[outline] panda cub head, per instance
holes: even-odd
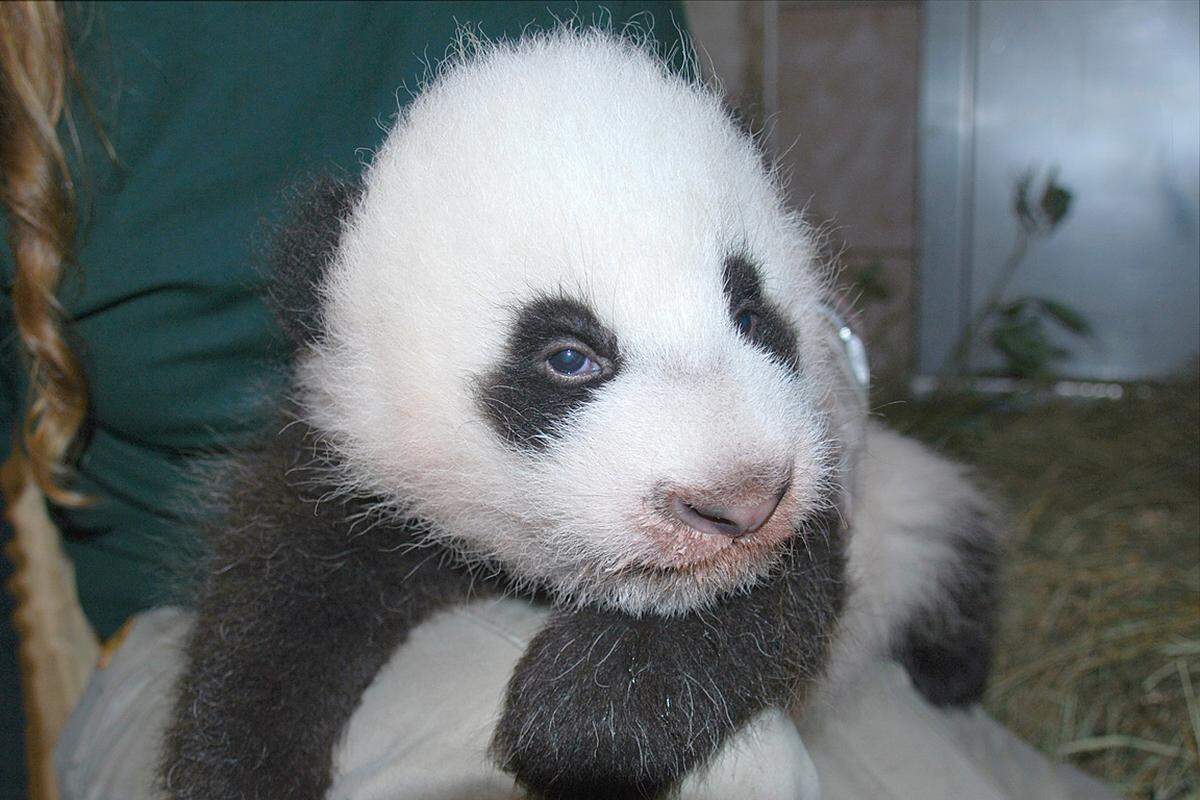
[[[842,379],[821,308],[824,287],[807,230],[784,202],[753,141],[737,128],[712,92],[671,72],[640,45],[599,32],[562,31],[513,43],[476,46],[445,69],[407,108],[370,167],[320,287],[320,332],[299,365],[303,413],[339,454],[346,488],[382,497],[392,512],[421,518],[437,540],[468,559],[488,562],[566,602],[593,603],[634,613],[682,613],[769,575],[789,537],[825,535],[815,524],[838,502],[844,456]]]

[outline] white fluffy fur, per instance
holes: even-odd
[[[634,524],[656,484],[697,485],[726,479],[731,469],[791,464],[796,519],[810,515],[832,485],[847,493],[854,514],[849,567],[855,584],[846,638],[871,647],[887,640],[888,620],[915,604],[938,570],[946,544],[919,539],[922,518],[938,514],[946,497],[970,490],[954,470],[912,444],[872,427],[856,488],[850,471],[865,417],[839,366],[837,347],[819,310],[827,287],[806,227],[783,203],[781,191],[750,138],[739,132],[711,91],[672,75],[640,46],[602,33],[562,31],[509,45],[470,45],[412,102],[377,155],[324,290],[328,339],[303,365],[304,405],[349,464],[346,482],[427,518],[459,553],[501,561],[518,575],[574,600],[605,603],[634,613],[691,609],[729,588],[748,586],[773,566],[769,557],[699,576],[629,570],[648,558],[650,543]],[[621,342],[623,371],[572,419],[568,431],[537,455],[513,451],[487,425],[474,384],[502,358],[516,303],[540,293],[560,292],[587,302]],[[736,334],[722,287],[723,261],[732,252],[747,252],[760,267],[767,293],[798,331],[802,379]]]

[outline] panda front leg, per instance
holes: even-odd
[[[169,796],[175,800],[254,798],[321,798],[329,783],[333,745],[361,694],[402,635],[396,626],[376,626],[371,619],[353,619],[347,609],[338,614],[312,603],[288,601],[250,621],[201,613],[188,647],[186,672],[179,688],[176,716],[168,733],[163,778]]]
[[[229,471],[238,477],[225,494],[225,521],[208,534],[212,552],[206,577],[198,587],[195,624],[187,643],[160,769],[162,782],[171,800],[313,800],[323,797],[331,778],[332,753],[343,728],[369,683],[412,629],[440,607],[462,599],[471,587],[471,577],[444,563],[438,548],[421,547],[421,528],[371,517],[371,503],[342,496],[318,480],[327,474],[331,456],[304,425],[287,425],[262,451]]]
[[[709,608],[678,617],[633,617],[609,611],[559,609],[531,642],[509,682],[504,710],[491,745],[498,762],[535,796],[549,800],[560,798],[658,798],[671,791],[685,775],[703,765],[729,738],[766,707],[787,707],[806,681],[818,677],[844,596],[843,562],[839,543],[831,535],[792,537],[781,573],[746,593],[729,596]]]
[[[411,577],[402,588],[389,589],[371,575],[369,549],[336,561],[322,561],[304,568],[340,572],[348,580],[295,583],[250,598],[245,590],[271,578],[263,573],[222,574],[225,583],[206,593],[186,650],[186,665],[178,688],[174,718],[168,730],[161,774],[168,796],[176,800],[317,800],[325,795],[331,779],[332,754],[343,729],[368,685],[413,627],[449,598],[456,576]]]

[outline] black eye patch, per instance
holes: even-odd
[[[745,336],[753,344],[761,348],[796,372],[800,369],[797,346],[797,336],[791,325],[765,295],[762,288],[762,281],[757,268],[747,255],[737,254],[726,258],[723,277],[730,317],[740,334]],[[754,316],[753,325],[747,323],[747,314]]]
[[[599,321],[594,312],[585,304],[569,297],[549,296],[535,299],[520,307],[506,346],[505,356],[499,367],[478,379],[477,398],[487,419],[500,436],[511,445],[523,449],[540,450],[563,431],[563,421],[592,397],[598,387],[615,377],[620,367],[620,356],[615,335]],[[599,372],[585,381],[565,381],[556,377],[547,362],[563,349],[572,347],[573,343],[581,344],[603,366]]]

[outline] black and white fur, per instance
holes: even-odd
[[[172,798],[318,798],[329,785],[332,749],[362,692],[410,630],[437,609],[485,591],[520,592],[555,609],[514,672],[493,742],[494,757],[534,795],[549,798],[663,797],[756,713],[829,691],[867,659],[895,655],[935,703],[976,701],[986,673],[991,622],[993,541],[984,504],[954,465],[868,423],[821,309],[828,293],[807,227],[783,205],[781,188],[710,91],[672,74],[640,45],[602,33],[562,31],[509,44],[469,46],[412,102],[356,189],[328,183],[281,245],[277,299],[298,352],[294,395],[273,435],[233,473],[198,609],[163,765],[163,780]],[[695,512],[720,525],[748,508],[773,507],[768,519],[735,538],[695,528]],[[547,360],[565,347],[585,352],[595,369],[578,381],[553,372]]]

